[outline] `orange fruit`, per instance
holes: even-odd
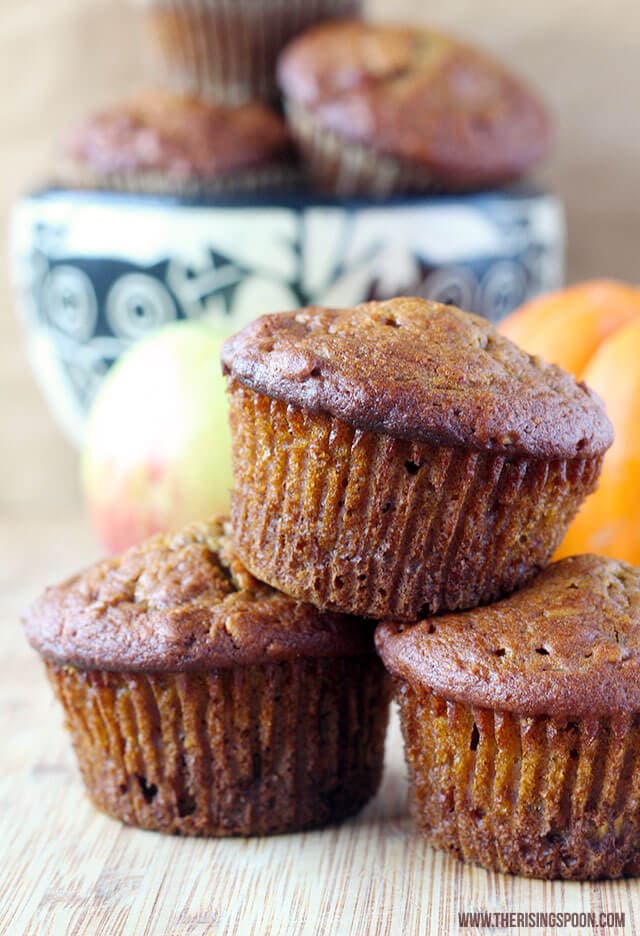
[[[567,555],[590,551],[618,558],[640,565],[640,317],[614,332],[598,349],[583,372],[583,379],[605,400],[607,411],[615,430],[615,440],[605,458],[597,492],[586,501],[563,542],[559,555]]]
[[[596,280],[537,298],[521,307],[500,325],[501,332],[530,353],[538,355],[557,364],[579,377],[600,345],[608,336],[640,314],[640,289],[610,280]]]
[[[500,331],[528,351],[560,365],[593,388],[602,399],[615,430],[615,441],[605,457],[597,491],[582,506],[556,556],[594,552],[640,565],[640,289],[615,281],[600,280],[582,284],[535,300],[520,308],[501,324]]]

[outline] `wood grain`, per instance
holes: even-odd
[[[414,834],[405,807],[405,774],[397,722],[391,726],[385,781],[377,799],[356,819],[326,831],[256,840],[188,840],[128,829],[96,812],[85,797],[61,717],[37,657],[26,645],[17,620],[19,612],[45,583],[57,579],[93,558],[97,552],[78,513],[58,522],[44,519],[0,522],[0,738],[0,933],[12,935],[125,936],[192,936],[345,934],[446,934],[458,932],[457,912],[474,909],[527,911],[614,911],[626,913],[626,927],[594,932],[634,934],[640,932],[640,884],[628,882],[579,885],[533,881],[489,873],[447,858]],[[585,932],[568,927],[560,932]]]

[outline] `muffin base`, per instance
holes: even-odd
[[[306,108],[285,99],[285,109],[290,130],[295,143],[302,154],[311,180],[325,193],[341,197],[361,197],[382,198],[403,194],[432,194],[461,192],[474,188],[470,186],[447,184],[442,180],[438,180],[428,169],[339,136],[318,122]]]
[[[135,194],[170,195],[181,197],[195,197],[222,196],[245,193],[262,193],[288,191],[297,191],[303,187],[304,181],[302,170],[294,164],[286,165],[279,163],[225,173],[214,179],[204,180],[178,178],[162,171],[144,170],[101,173],[82,164],[71,161],[60,163],[56,169],[55,184],[70,189],[128,192]]]
[[[96,807],[127,824],[172,834],[210,836],[246,836],[282,833],[318,827],[341,820],[358,812],[377,790],[382,775],[390,686],[380,660],[372,656],[334,659],[304,659],[264,665],[175,674],[146,674],[93,671],[47,662],[48,675],[63,707],[86,788]]]
[[[292,596],[318,606],[366,617],[413,620],[438,611],[463,609],[494,601],[528,582],[547,563],[584,498],[594,489],[602,460],[601,456],[549,462],[407,441],[358,430],[326,414],[311,414],[250,390],[233,379],[229,383],[234,483],[232,514],[235,547],[242,560],[256,577]]]
[[[177,89],[196,92],[232,105],[254,100],[277,101],[276,64],[279,53],[292,38],[319,21],[356,15],[362,6],[360,0],[147,0],[144,4],[148,26],[161,57],[162,77]]]
[[[477,708],[449,701],[399,680],[397,692],[410,780],[410,808],[418,829],[440,847],[462,859],[495,870],[540,878],[586,880],[640,875],[640,714],[560,720],[547,717],[529,717]]]

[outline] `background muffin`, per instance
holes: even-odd
[[[143,0],[148,27],[159,54],[166,79],[170,85],[186,90],[199,92],[234,105],[257,99],[271,102],[277,98],[276,65],[278,54],[290,39],[313,24],[322,20],[356,14],[361,6],[360,0]]]
[[[548,878],[592,879],[640,874],[640,758],[640,569],[588,554],[563,560],[546,569],[525,589],[495,605],[460,614],[425,620],[411,627],[385,622],[376,631],[377,646],[387,667],[395,678],[410,776],[412,813],[421,831],[457,856],[497,870]]]
[[[520,81],[484,53],[431,30],[354,21],[322,24],[290,43],[279,62],[279,78],[292,131],[316,181],[329,191],[344,195],[386,195],[399,192],[471,190],[503,185],[523,175],[547,153],[550,140],[550,124],[542,105]]]
[[[200,98],[159,89],[142,91],[125,103],[89,117],[68,136],[64,148],[65,159],[59,170],[60,179],[69,185],[163,192],[232,191],[255,190],[281,185],[294,177],[289,139],[285,125],[276,112],[260,104],[254,103],[235,108],[207,102]]]
[[[62,704],[87,789],[97,807],[126,823],[163,832],[197,835],[258,835],[322,826],[357,812],[375,792],[381,778],[389,693],[384,670],[374,653],[371,628],[364,622],[321,613],[275,592],[250,576],[236,558],[219,522],[194,524],[177,535],[157,537],[115,559],[102,562],[57,587],[48,589],[27,615],[25,625],[30,643],[43,655],[55,691]]]
[[[612,440],[611,427],[597,398],[566,373],[522,352],[483,319],[427,300],[403,298],[341,310],[312,308],[262,317],[225,342],[222,352],[223,370],[229,376],[234,484],[232,520],[238,554],[257,577],[298,598],[349,613],[414,620],[424,613],[486,603],[524,584],[547,563],[585,496],[593,490],[604,453]]]

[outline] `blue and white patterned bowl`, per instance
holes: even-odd
[[[229,334],[259,314],[313,304],[348,306],[368,299],[417,294],[475,311],[496,322],[529,297],[562,285],[565,218],[556,196],[529,190],[451,197],[398,199],[386,202],[338,202],[310,196],[201,200],[107,192],[86,192],[49,189],[24,197],[13,210],[11,243],[14,277],[26,324],[32,364],[56,417],[74,441],[81,440],[86,413],[100,384],[115,360],[133,343],[169,321],[203,316]]]

